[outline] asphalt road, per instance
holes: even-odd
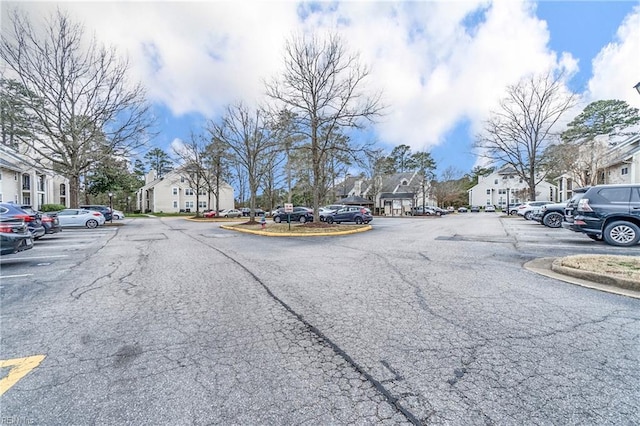
[[[34,250],[1,259],[0,409],[3,423],[52,425],[329,424],[509,424],[618,425],[640,423],[640,301],[569,284],[528,271],[522,265],[535,257],[585,253],[640,254],[640,247],[618,249],[565,230],[552,230],[517,218],[500,218],[498,214],[480,213],[433,218],[375,218],[373,231],[341,237],[269,238],[223,230],[213,223],[195,223],[180,219],[127,219],[120,227],[67,231],[36,243]]]

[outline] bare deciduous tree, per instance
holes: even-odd
[[[562,115],[575,105],[575,95],[564,90],[561,76],[550,72],[540,76],[532,76],[522,80],[518,84],[507,87],[507,96],[501,100],[498,110],[493,112],[485,123],[484,132],[476,137],[475,147],[480,150],[480,154],[500,163],[511,165],[519,176],[528,184],[530,200],[536,200],[536,185],[546,179],[545,171],[541,164],[544,150],[556,135],[552,132]]]
[[[240,169],[246,173],[250,195],[250,221],[254,221],[256,204],[257,192],[265,174],[269,173],[269,166],[273,163],[270,155],[277,142],[271,133],[271,126],[264,111],[259,108],[252,110],[242,103],[227,107],[226,113],[219,122],[210,122],[208,129],[213,139],[219,141],[228,147]]]
[[[189,185],[189,189],[194,191],[196,198],[195,209],[196,216],[200,216],[200,197],[208,190],[207,179],[209,172],[207,168],[207,142],[202,135],[191,132],[190,139],[182,144],[174,146],[173,151],[174,156],[178,159],[179,163],[177,170],[179,174]]]
[[[369,74],[368,68],[359,65],[358,56],[348,54],[342,40],[336,35],[330,35],[323,41],[316,35],[309,36],[304,35],[290,39],[285,46],[285,70],[280,77],[267,84],[267,94],[273,99],[285,105],[283,109],[291,110],[296,121],[296,127],[304,136],[308,143],[304,145],[310,159],[315,220],[319,220],[318,208],[324,192],[324,170],[329,154],[337,149],[354,152],[359,148],[348,145],[337,147],[335,135],[341,133],[339,128],[362,128],[362,119],[371,120],[381,112],[380,95],[367,96],[364,90],[364,81]]]
[[[24,87],[29,96],[21,99],[33,118],[33,128],[28,137],[20,138],[20,142],[28,146],[30,157],[42,167],[67,177],[70,182],[69,195],[71,206],[77,206],[79,201],[80,178],[91,165],[110,155],[124,155],[143,144],[152,123],[141,84],[131,84],[127,79],[128,63],[120,58],[115,50],[99,46],[95,39],[85,40],[83,26],[72,22],[68,16],[59,11],[48,19],[44,25],[31,23],[27,16],[16,10],[9,16],[10,25],[3,27],[0,55],[15,79]]]
[[[589,186],[605,182],[599,182],[599,172],[611,159],[607,157],[608,151],[615,142],[615,137],[625,137],[634,134],[633,127],[640,123],[640,115],[638,109],[630,106],[625,101],[615,100],[600,100],[591,103],[567,125],[567,129],[561,134],[561,143],[550,146],[545,154],[546,163],[550,173],[558,175],[568,172],[579,186]]]

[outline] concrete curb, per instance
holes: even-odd
[[[552,278],[576,285],[597,290],[625,296],[640,299],[640,287],[637,283],[632,281],[634,288],[628,288],[626,283],[621,281],[631,281],[608,275],[593,273],[565,267],[560,264],[562,258],[539,258],[528,262],[523,266],[528,270]]]
[[[640,282],[632,280],[627,278],[614,276],[596,272],[588,271],[567,267],[562,264],[562,258],[558,258],[553,261],[551,267],[552,271],[562,274],[568,275],[606,285],[619,287],[635,291],[640,291]]]
[[[255,230],[232,227],[233,226],[220,225],[220,228],[235,231],[270,237],[302,237],[325,236],[335,236],[346,235],[368,231],[372,229],[371,224],[361,228],[342,231],[332,232],[323,232],[299,233],[273,233],[267,232],[260,230]]]

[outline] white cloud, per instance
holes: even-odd
[[[628,15],[617,31],[617,40],[604,47],[593,61],[593,75],[589,82],[587,96],[590,102],[601,99],[617,99],[626,101],[629,105],[640,108],[640,94],[633,89],[634,85],[640,81],[640,6],[637,6],[632,13]]]
[[[363,61],[373,67],[368,85],[374,90],[383,89],[388,111],[376,127],[379,141],[390,145],[407,144],[418,151],[443,142],[444,136],[463,120],[470,120],[472,133],[479,131],[482,122],[504,93],[505,88],[527,74],[561,66],[572,72],[577,71],[577,61],[568,53],[557,54],[548,48],[550,36],[545,23],[535,16],[535,4],[528,1],[470,0],[466,1],[367,2],[361,1],[306,3],[302,5],[293,1],[108,2],[14,3],[42,14],[59,6],[69,11],[102,41],[128,52],[134,76],[145,84],[152,101],[166,105],[176,116],[195,112],[211,117],[221,112],[225,105],[241,99],[252,104],[264,95],[263,80],[272,77],[282,66],[284,40],[304,28],[339,29],[351,49],[360,53]],[[606,47],[594,61],[594,76],[589,86],[592,97],[617,97],[624,92],[628,102],[638,105],[640,96],[630,88],[639,78],[640,14],[637,10],[618,31],[619,41]],[[304,23],[299,17],[302,10],[305,16]]]

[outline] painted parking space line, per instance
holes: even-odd
[[[32,276],[35,274],[22,274],[18,275],[0,275],[0,278],[4,279],[13,278],[19,278]]]
[[[0,360],[0,368],[10,368],[7,376],[0,379],[0,396],[4,394],[7,391],[21,379],[38,366],[45,359],[46,355],[35,355],[28,357],[11,359],[7,360]]]
[[[28,260],[46,259],[51,258],[62,258],[70,256],[68,255],[43,255],[41,256],[18,257],[11,257],[8,259],[1,259],[4,260],[10,261],[19,260],[21,261]]]

